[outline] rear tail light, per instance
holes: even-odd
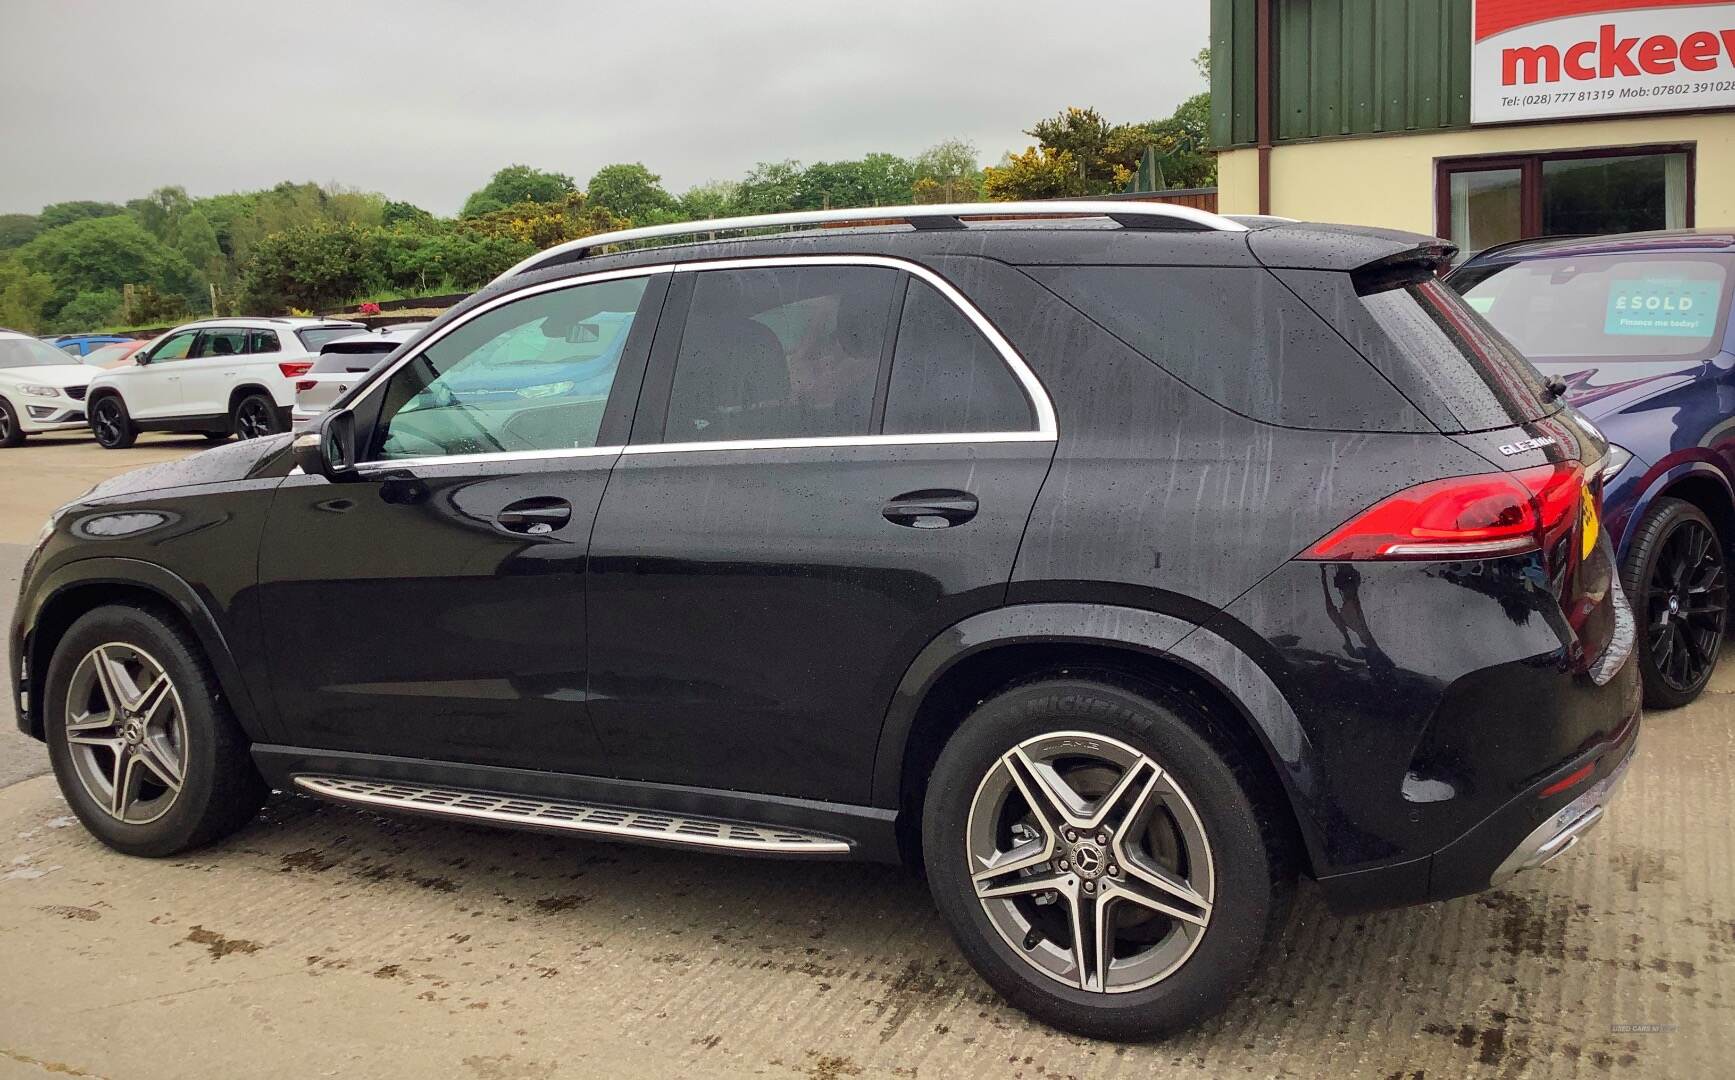
[[[1584,476],[1580,463],[1568,462],[1534,467],[1514,472],[1464,476],[1426,482],[1393,494],[1344,524],[1299,556],[1304,559],[1342,561],[1367,560],[1484,558],[1544,549],[1575,522],[1583,498]]]
[[[295,390],[299,392],[313,389],[317,384],[317,380],[306,379],[295,381],[294,386]]]
[[[307,373],[313,366],[313,361],[294,361],[290,362],[279,362],[278,366],[283,376],[292,379]]]

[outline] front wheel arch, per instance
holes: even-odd
[[[20,725],[31,737],[44,738],[43,684],[53,652],[68,629],[84,614],[104,605],[129,604],[157,609],[191,630],[209,661],[231,710],[247,735],[256,742],[270,741],[256,706],[230,648],[213,615],[187,583],[166,569],[130,559],[93,559],[70,564],[57,572],[35,592],[39,599],[23,624],[29,627],[26,654],[30,683],[28,709]]]

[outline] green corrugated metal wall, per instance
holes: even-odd
[[[1471,0],[1275,0],[1276,17],[1272,29],[1274,139],[1282,141],[1368,133],[1464,127],[1469,123],[1470,32]],[[1251,145],[1255,140],[1255,0],[1212,0],[1212,139],[1219,146]]]

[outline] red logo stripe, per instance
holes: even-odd
[[[1491,36],[1517,27],[1575,15],[1647,9],[1704,6],[1724,4],[1729,0],[1673,0],[1667,3],[1656,0],[1476,0],[1473,36],[1477,43]]]

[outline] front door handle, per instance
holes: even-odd
[[[977,514],[979,507],[978,499],[971,493],[948,489],[928,489],[901,494],[889,501],[882,510],[882,515],[893,524],[920,529],[935,529],[960,525],[970,520]]]
[[[572,507],[567,500],[556,497],[532,497],[509,504],[496,514],[496,522],[503,528],[509,531],[531,535],[544,535],[563,527],[571,521]]]

